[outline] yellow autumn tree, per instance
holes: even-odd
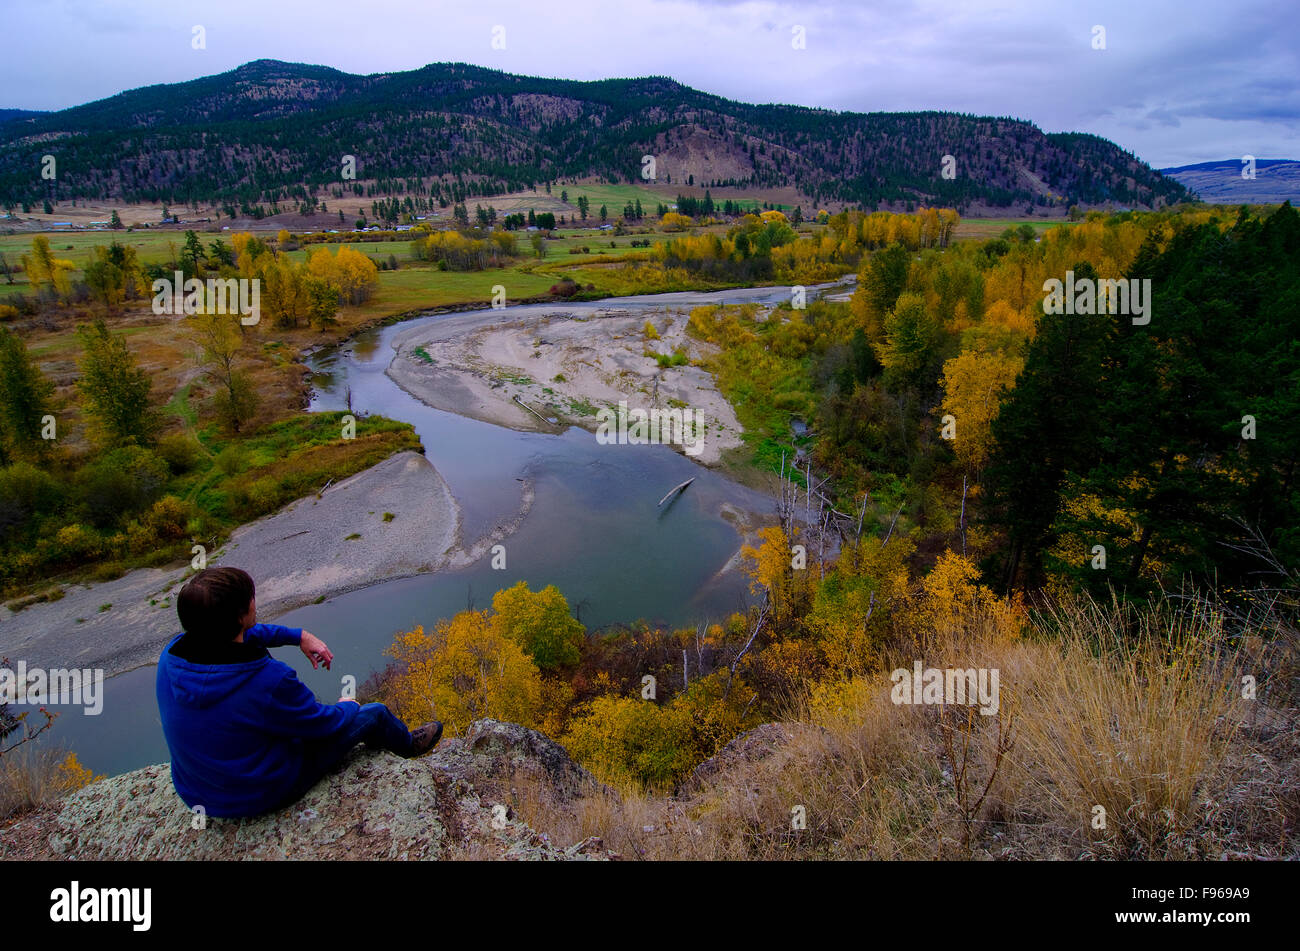
[[[916,548],[907,536],[893,534],[885,544],[871,537],[846,544],[834,569],[819,587],[805,622],[833,675],[851,676],[875,669],[878,665],[881,645],[886,635],[896,606],[906,598],[910,581],[906,562]]]
[[[438,718],[449,736],[461,735],[474,720],[489,717],[533,727],[542,701],[542,685],[539,670],[519,645],[499,629],[484,611],[465,611],[437,624],[429,634],[421,626],[399,635],[386,653],[399,662],[400,672],[382,691],[383,699],[397,715],[409,723],[419,723]]]
[[[367,255],[346,246],[340,246],[336,254],[331,254],[328,248],[319,248],[310,256],[308,268],[313,276],[326,282],[337,291],[341,300],[355,306],[365,301],[378,286],[378,268]]]
[[[757,532],[762,541],[757,549],[747,544],[741,547],[741,555],[751,579],[750,588],[754,594],[765,590],[769,597],[773,619],[778,620],[784,616],[791,592],[792,559],[791,540],[780,526],[769,526]]]
[[[691,218],[685,215],[675,212],[666,212],[662,218],[660,223],[662,231],[669,232],[681,231],[691,226],[693,222]]]
[[[1013,334],[1020,334],[1032,340],[1036,330],[1036,323],[1028,312],[1016,310],[1007,300],[998,299],[991,302],[985,310],[983,324],[993,328],[1001,329]]]
[[[55,783],[60,791],[66,794],[73,792],[86,786],[104,779],[105,775],[97,775],[90,769],[81,764],[75,752],[69,752],[65,758],[57,765]]]
[[[260,238],[248,232],[236,232],[231,235],[230,242],[237,264],[240,276],[249,279],[259,277],[261,273],[274,259],[265,242]]]
[[[992,447],[991,426],[998,413],[1003,397],[1012,388],[1023,366],[1023,357],[997,351],[966,351],[944,363],[942,384],[944,391],[942,407],[944,413],[952,415],[956,422],[953,450],[960,465],[971,474],[980,473],[987,460]]]
[[[978,637],[988,643],[1004,642],[1018,638],[1023,631],[1025,619],[1024,610],[1018,598],[1008,600],[998,596],[989,588],[978,583],[979,570],[971,559],[950,550],[939,557],[934,566],[919,582],[904,622],[921,653],[949,648],[964,638]]]
[[[491,621],[495,629],[518,644],[541,669],[572,666],[578,662],[585,633],[583,625],[572,616],[567,601],[556,586],[550,585],[537,592],[530,591],[526,582],[521,581],[512,587],[496,592],[492,602],[494,612]]]
[[[38,292],[49,287],[61,300],[67,300],[70,294],[70,274],[74,267],[73,262],[55,257],[51,249],[48,237],[38,234],[32,241],[32,252],[21,257],[24,269],[33,288]]]
[[[309,267],[284,255],[278,257],[266,253],[255,260],[255,272],[262,282],[262,310],[270,319],[271,324],[278,328],[293,328],[303,323],[320,328],[330,325],[338,308],[338,295],[334,286],[312,274]]]
[[[864,722],[863,712],[881,692],[880,678],[852,677],[847,679],[829,678],[813,685],[808,698],[808,712],[813,723],[830,728],[850,726]]]
[[[703,758],[694,743],[691,710],[677,702],[661,705],[641,698],[607,696],[596,697],[583,707],[562,738],[563,744],[576,759],[603,780],[619,786],[634,783],[654,788],[667,788],[684,777]]]

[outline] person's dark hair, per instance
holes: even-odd
[[[241,631],[240,619],[245,615],[255,595],[255,587],[252,577],[245,571],[232,567],[218,567],[201,570],[182,588],[177,597],[177,611],[182,626],[186,633],[209,642],[233,640]]]

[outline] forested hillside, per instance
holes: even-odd
[[[324,67],[260,60],[219,76],[142,88],[64,111],[0,123],[0,202],[10,208],[42,202],[97,198],[178,203],[220,200],[239,210],[264,202],[396,193],[422,195],[438,206],[569,178],[599,177],[614,182],[640,181],[642,154],[657,156],[656,180],[673,186],[795,187],[813,203],[834,202],[874,207],[881,203],[1048,208],[1080,204],[1152,207],[1186,198],[1186,190],[1105,139],[1077,134],[1046,134],[1025,120],[934,112],[862,114],[729,101],[660,77],[582,82],[522,77],[460,64],[434,64],[415,71],[357,76]],[[59,172],[53,181],[40,177],[42,156],[55,155]],[[343,155],[356,156],[357,180],[341,179]],[[954,157],[953,178],[940,174],[944,155]]]

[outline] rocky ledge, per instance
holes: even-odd
[[[565,846],[552,842],[515,816],[513,806],[520,783],[539,790],[560,806],[588,796],[617,796],[571,760],[563,748],[540,733],[515,724],[482,719],[473,723],[463,738],[445,740],[427,756],[412,761],[358,747],[339,770],[322,781],[291,808],[251,819],[196,818],[174,792],[168,764],[154,765],[97,782],[22,818],[0,835],[0,859],[70,860],[394,859],[494,858],[512,860],[617,859],[596,837]]]

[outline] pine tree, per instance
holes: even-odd
[[[1048,533],[1060,509],[1060,491],[1068,473],[1086,471],[1096,458],[1100,436],[1099,422],[1105,384],[1102,372],[1108,326],[1094,317],[1045,313],[1026,355],[1025,366],[991,427],[994,450],[985,478],[989,518],[1006,531],[1010,545],[1003,567],[1002,581],[1008,589],[1017,581],[1023,564],[1027,586],[1041,579],[1040,555],[1049,543]],[[1076,279],[1095,276],[1089,263],[1075,264]]]

